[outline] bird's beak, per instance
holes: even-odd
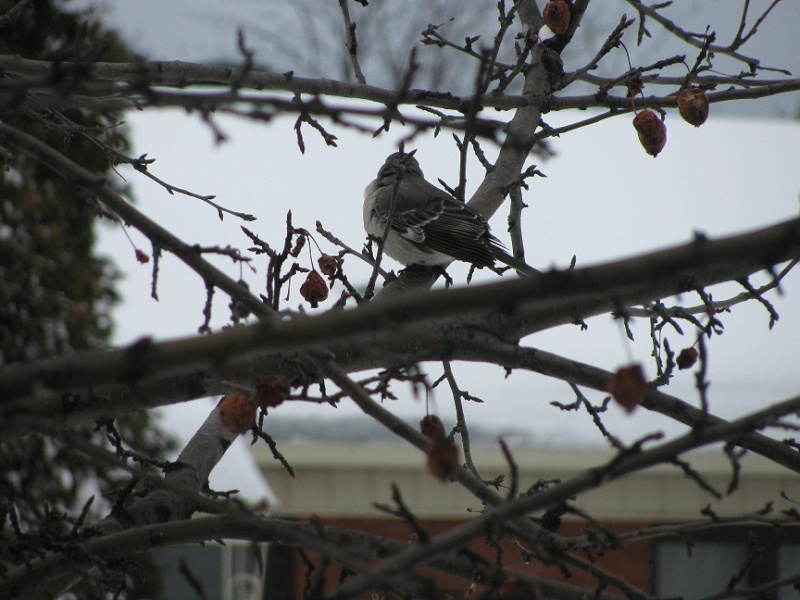
[[[400,161],[398,167],[398,171],[404,171],[408,169],[406,162],[409,159],[413,157],[417,150],[417,148],[409,152],[401,154]]]

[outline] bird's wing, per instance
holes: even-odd
[[[395,210],[391,228],[405,239],[421,248],[426,247],[457,259],[481,266],[490,266],[494,264],[494,256],[490,246],[501,244],[489,232],[487,223],[473,210],[423,179],[415,179],[402,181],[395,191],[393,184],[385,187],[376,202],[376,210],[383,220],[390,210],[393,193]]]

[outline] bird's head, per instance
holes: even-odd
[[[424,177],[418,162],[414,157],[416,150],[408,152],[396,152],[388,156],[385,162],[379,171],[378,176],[379,180],[393,179],[399,175],[414,175]]]

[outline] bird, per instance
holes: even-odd
[[[382,251],[403,265],[443,266],[456,259],[480,267],[495,269],[496,260],[526,274],[539,273],[533,267],[509,254],[501,242],[491,233],[488,223],[472,208],[427,181],[414,154],[415,150],[410,152],[396,152],[388,156],[376,177],[365,189],[363,209],[364,228],[370,236],[381,240],[386,235]]]

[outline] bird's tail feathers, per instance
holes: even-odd
[[[521,275],[527,276],[532,275],[541,275],[541,271],[529,265],[525,262],[511,255],[503,249],[493,245],[491,247],[493,255],[497,260],[514,269]]]

